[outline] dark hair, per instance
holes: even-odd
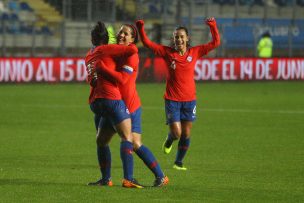
[[[131,28],[131,34],[134,39],[134,43],[135,45],[138,41],[138,32],[135,26],[131,24],[124,24],[121,26],[129,26],[127,27]]]
[[[94,46],[98,46],[102,44],[108,44],[109,38],[107,29],[104,23],[99,21],[97,23],[91,31],[91,41]]]
[[[186,32],[187,36],[189,36],[188,29],[184,26],[177,26],[174,31],[180,30],[184,30]]]
[[[180,30],[184,30],[187,36],[189,36],[189,34],[188,29],[184,26],[177,26],[174,30],[174,32]],[[171,42],[170,46],[173,48],[175,48],[174,37],[171,38]],[[190,44],[190,38],[189,41],[187,43],[187,47],[188,47],[192,46]]]
[[[265,31],[267,32],[263,33],[262,37],[271,37],[270,32],[269,31]]]

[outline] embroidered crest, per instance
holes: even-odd
[[[187,59],[188,62],[191,62],[192,60],[192,56],[188,56]]]

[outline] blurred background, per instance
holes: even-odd
[[[273,57],[302,57],[304,53],[304,0],[0,0],[0,34],[1,56],[6,57],[35,56],[33,57],[73,56],[77,57],[84,56],[90,45],[90,30],[96,21],[101,20],[112,26],[116,32],[122,23],[127,22],[131,23],[138,19],[144,19],[146,23],[146,28],[152,40],[165,44],[169,44],[169,40],[175,25],[184,25],[188,27],[191,35],[192,45],[205,43],[210,39],[208,27],[203,24],[204,17],[214,16],[217,20],[221,34],[222,44],[210,57],[256,57],[256,44],[262,33],[269,30],[273,41]]]

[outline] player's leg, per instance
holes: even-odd
[[[134,164],[133,157],[132,152],[133,154],[133,139],[131,131],[131,119],[129,118],[114,126],[119,134],[121,138],[120,154],[123,165],[124,177],[122,184],[123,187],[132,188],[143,188],[143,186],[137,182],[137,181],[133,176],[133,168]]]
[[[180,106],[179,102],[167,100],[165,100],[166,121],[166,122],[169,126],[169,132],[167,137],[164,143],[163,144],[163,150],[165,154],[167,154],[171,152],[173,142],[176,140],[180,138],[181,134],[180,112]]]
[[[192,125],[192,123],[196,118],[196,100],[189,102],[184,102],[182,103],[181,114],[181,125],[182,131],[181,136],[179,140],[178,147],[174,168],[180,170],[187,170],[187,168],[183,166],[183,160],[189,148],[190,144],[190,137]]]
[[[115,131],[112,127],[108,127],[110,125],[106,125],[107,127],[103,127],[98,129],[97,138],[96,136],[97,148],[97,153],[98,161],[100,169],[102,176],[101,181],[103,185],[107,185],[112,186],[111,175],[111,153],[109,145],[111,139],[116,132]]]
[[[129,112],[127,108],[122,100],[119,101],[116,101],[114,105],[111,105],[115,107],[116,108],[112,108],[112,122],[117,132],[120,136],[121,138],[120,153],[123,166],[124,175],[123,186],[123,187],[134,188],[143,188],[143,186],[138,183],[137,182],[133,177],[133,165],[134,165],[132,152],[133,154],[133,139],[131,131],[131,121]]]
[[[140,108],[131,114],[132,126],[133,143],[133,147],[135,152],[138,156],[152,172],[155,176],[154,186],[162,186],[168,184],[169,180],[164,174],[159,164],[153,154],[149,149],[149,148],[144,145],[143,145],[141,137],[142,130],[141,127],[141,108]]]
[[[178,170],[187,170],[187,169],[183,164],[183,160],[187,152],[190,145],[190,133],[192,126],[192,122],[190,121],[183,121],[181,122],[182,130],[182,134],[179,140],[178,144],[178,148],[174,165],[174,168]]]
[[[101,174],[101,178],[97,181],[88,183],[88,185],[108,186],[112,186],[111,175],[110,168],[111,170],[111,153],[108,144],[110,141],[115,132],[115,131],[111,125],[111,123],[101,116],[102,109],[99,107],[103,106],[101,105],[102,101],[101,100],[97,100],[90,105],[91,109],[94,113],[94,117],[95,125],[97,133],[96,134],[97,152],[97,156]]]

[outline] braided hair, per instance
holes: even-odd
[[[94,46],[98,46],[102,44],[108,44],[109,39],[108,32],[104,23],[99,21],[97,23],[91,31],[91,41]]]

